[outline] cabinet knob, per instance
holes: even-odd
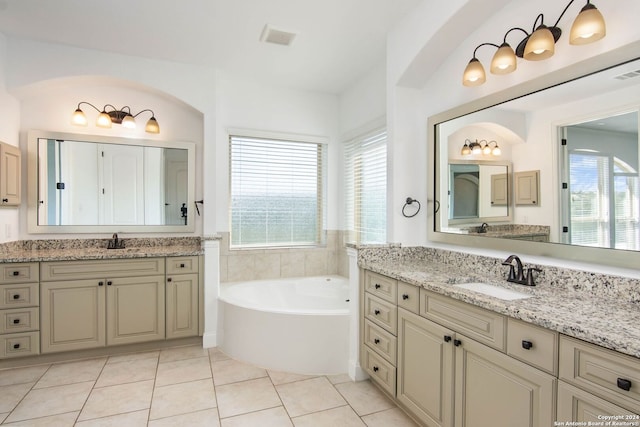
[[[459,340],[457,339],[456,338],[453,342],[456,347],[460,346],[463,343]]]
[[[621,389],[628,391],[631,389],[632,383],[630,380],[621,378],[617,378],[617,386]]]
[[[172,282],[172,278],[167,278],[167,282]]]
[[[376,283],[375,286],[374,284],[375,289],[380,289],[381,285]]]
[[[402,297],[403,300],[407,300],[409,299],[409,295],[407,294],[403,294]]]
[[[112,285],[112,281],[107,281],[107,286],[111,286]]]
[[[103,286],[104,284],[104,282],[103,281],[99,281],[98,284],[98,286]]]
[[[180,266],[180,268],[185,268],[185,264],[183,263],[181,263]]]
[[[3,198],[2,201],[4,203],[8,203],[8,198]]]
[[[448,343],[449,342],[452,340],[452,337],[447,335],[444,336],[444,341]]]
[[[14,300],[16,300],[20,299],[20,294],[14,294],[13,297]]]
[[[375,338],[374,341],[375,344],[379,344],[380,342],[381,341],[377,338]]]
[[[531,341],[523,340],[522,343],[522,348],[526,350],[530,350],[533,346],[533,343]]]
[[[379,368],[376,366],[374,366],[373,369],[374,372],[378,372]]]
[[[13,320],[13,324],[18,324],[20,323],[20,319],[18,318],[14,319]]]
[[[380,310],[376,309],[375,311],[374,309],[374,314],[377,315],[381,314],[380,313]]]
[[[14,344],[13,347],[13,349],[18,349],[20,348],[20,344]]]
[[[13,271],[12,274],[14,276],[19,276],[20,272],[19,274],[19,271]]]

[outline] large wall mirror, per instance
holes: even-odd
[[[616,50],[504,92],[490,96],[429,118],[430,169],[435,179],[428,198],[439,201],[440,208],[430,219],[429,238],[434,241],[497,249],[633,268],[640,264],[640,142],[638,138],[640,105],[640,61],[637,57],[638,43]],[[485,165],[493,165],[493,192],[506,182],[506,200],[500,201],[506,215],[456,215],[455,180],[459,175],[467,188]],[[485,146],[488,140],[501,147],[499,155],[478,151],[474,154],[462,148],[471,141]],[[477,202],[468,194],[463,196],[463,201],[474,206]],[[485,186],[485,200],[492,191],[490,180]],[[500,163],[509,165],[502,174],[497,168]]]
[[[193,143],[138,140],[98,136],[32,131],[28,135],[28,157],[29,233],[157,232],[192,232],[195,228],[194,220],[195,148]]]

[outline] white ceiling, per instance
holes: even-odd
[[[370,68],[383,63],[385,59],[386,35],[395,24],[422,0],[187,0],[179,1],[157,0],[0,0],[0,31],[8,36],[144,57],[202,65],[214,66],[231,74],[307,90],[340,93]],[[259,38],[266,23],[280,29],[299,33],[290,47],[259,42]]]

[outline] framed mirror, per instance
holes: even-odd
[[[195,147],[193,143],[138,140],[100,136],[34,131],[30,131],[28,137],[28,229],[30,233],[88,233],[111,232],[192,232],[195,228],[194,219]]]
[[[429,199],[438,201],[441,207],[430,219],[429,239],[434,241],[605,264],[635,269],[640,262],[640,207],[638,118],[640,110],[640,61],[637,57],[638,43],[634,43],[497,94],[486,97],[429,118],[430,175],[436,179],[429,189]],[[450,193],[451,164],[459,161],[464,139],[497,140],[504,154],[501,160],[512,164],[512,174],[524,178],[513,184],[512,199],[518,196],[516,187],[536,184],[535,188],[524,187],[519,191],[539,195],[534,203],[508,203],[510,216],[489,225],[487,234],[468,233],[482,223],[484,218],[451,219],[452,202]],[[511,230],[519,230],[531,238],[520,240]]]

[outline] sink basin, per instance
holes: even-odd
[[[464,284],[454,285],[454,287],[460,288],[480,293],[503,300],[510,300],[508,301],[530,298],[532,295],[488,284],[482,283],[466,283]]]

